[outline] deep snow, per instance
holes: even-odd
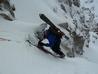
[[[18,0],[14,1],[16,8],[16,20],[11,22],[3,19],[0,16],[0,38],[10,39],[12,41],[0,41],[0,74],[98,74],[98,49],[98,40],[93,39],[93,37],[91,37],[91,41],[92,40],[90,44],[90,48],[85,48],[85,52],[83,56],[79,57],[71,58],[65,57],[65,59],[54,58],[53,56],[45,54],[46,53],[42,52],[35,47],[34,46],[30,47],[25,41],[25,38],[26,40],[28,34],[32,32],[33,33],[34,31],[42,22],[38,16],[39,13],[44,13],[56,24],[60,23],[65,21],[65,18],[60,16],[59,16],[53,12],[51,8],[53,4],[57,5],[55,1],[54,2],[51,0],[28,0],[30,1],[24,0]],[[91,35],[94,35],[92,32]],[[92,42],[95,41],[95,44]],[[52,5],[51,2],[53,3]]]

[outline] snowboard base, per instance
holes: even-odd
[[[32,45],[36,47],[45,53],[51,55],[56,58],[65,58],[61,56],[51,52],[44,48],[45,47],[34,45],[28,40],[25,41],[28,42],[30,46]]]

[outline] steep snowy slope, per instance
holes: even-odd
[[[98,46],[97,48],[98,41],[95,42],[95,44],[94,46],[91,42],[91,45],[89,49],[84,49],[87,50],[84,54],[85,55],[81,57],[71,58],[65,57],[65,59],[54,58],[53,56],[49,55],[46,54],[42,52],[35,47],[34,46],[30,47],[25,41],[26,38],[28,33],[32,32],[43,22],[39,19],[38,14],[40,13],[44,13],[54,21],[54,23],[59,24],[57,23],[65,22],[65,18],[61,15],[63,14],[59,15],[55,14],[51,8],[53,4],[56,5],[56,2],[51,0],[50,1],[48,0],[44,1],[46,0],[16,0],[12,2],[14,2],[16,7],[16,20],[11,22],[5,20],[0,17],[0,38],[9,39],[10,41],[0,39],[0,74],[98,74],[98,56]]]
[[[92,11],[94,11],[95,16],[96,14],[95,18],[98,19],[98,7],[97,6],[98,0],[79,0],[81,1],[81,5],[84,7],[86,7],[92,9]],[[97,16],[97,17],[96,18],[96,16]]]
[[[42,0],[38,0],[40,1],[35,0],[31,1],[33,0],[27,1],[20,0],[22,1],[19,0],[15,1],[17,9],[16,12],[17,19],[19,19],[19,18],[24,21],[33,22],[34,23],[35,22],[39,23],[37,22],[41,22],[41,21],[38,16],[40,12],[41,13],[46,13],[46,15],[54,17],[51,19],[55,19],[54,18],[58,20],[56,21],[60,22],[62,19],[64,22],[63,18],[57,17],[57,15],[55,15],[55,14],[50,8],[47,4],[44,4],[46,3]],[[39,3],[40,3],[40,4],[39,5]],[[18,5],[17,6],[17,4],[18,4]],[[26,17],[26,18],[25,19],[25,17]],[[61,20],[60,21],[60,19],[61,19]]]

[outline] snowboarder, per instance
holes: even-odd
[[[38,15],[40,16],[40,18],[46,23],[41,24],[38,28],[38,30],[37,28],[34,34],[37,39],[36,38],[37,43],[35,42],[33,42],[35,41],[31,39],[31,38],[30,36],[28,40],[25,40],[30,43],[32,45],[36,46],[40,49],[46,53],[50,54],[56,57],[63,58],[65,57],[65,54],[61,51],[60,47],[61,41],[62,36],[63,38],[63,34],[67,40],[68,39],[70,38],[68,37],[58,28],[43,14]],[[55,52],[55,54],[51,52],[50,51],[45,49],[44,46],[49,47]],[[49,43],[43,43],[44,38],[45,39],[47,39]],[[55,55],[56,54],[58,55]]]
[[[50,43],[43,43],[42,40],[39,40],[38,45],[39,48],[45,46],[49,47],[57,54],[62,58],[66,57],[65,56],[65,55],[60,49],[60,47],[61,39],[64,34],[62,31],[59,31],[61,30],[56,27],[54,28],[50,26],[49,29],[44,32],[44,38],[47,38],[49,42]]]

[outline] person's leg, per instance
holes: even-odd
[[[60,48],[55,45],[55,46],[51,48],[55,53],[60,55],[61,58],[65,57],[65,55],[60,49]]]
[[[38,43],[38,46],[37,47],[46,53],[49,53],[50,55],[50,52],[46,50],[43,46],[45,46],[45,44],[41,42],[41,39]]]
[[[38,47],[43,46],[42,40],[39,40],[38,45]]]

